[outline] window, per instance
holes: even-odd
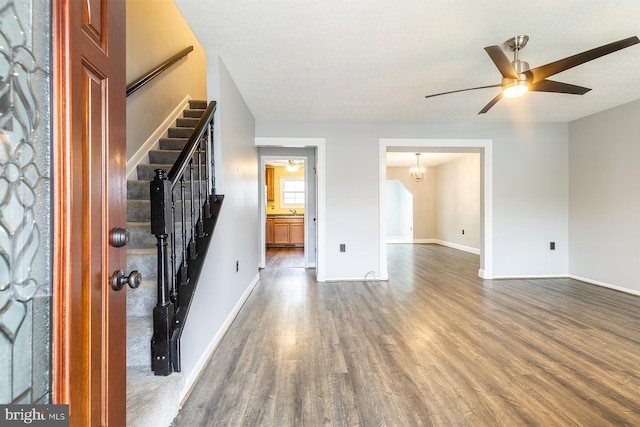
[[[305,185],[303,177],[280,177],[280,190],[281,206],[286,207],[304,207],[305,195]]]

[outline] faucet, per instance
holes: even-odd
[[[297,211],[294,209],[289,209],[290,212],[295,216],[297,215]]]

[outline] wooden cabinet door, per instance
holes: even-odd
[[[273,201],[274,199],[274,168],[269,167],[265,169],[265,179],[267,190],[267,201]]]
[[[304,244],[304,225],[302,221],[297,221],[289,224],[289,243],[299,245]]]
[[[54,157],[53,173],[55,185],[54,220],[54,286],[56,291],[54,337],[55,358],[54,403],[70,404],[70,426],[125,426],[126,419],[126,292],[113,290],[109,283],[114,270],[126,268],[126,248],[112,246],[110,238],[114,228],[126,226],[125,55],[125,2],[121,0],[52,0],[54,39],[53,55],[54,95],[53,103]]]
[[[265,235],[266,244],[269,245],[273,244],[275,240],[274,224],[274,220],[271,218],[267,218],[266,223],[266,237]]]
[[[274,223],[274,244],[289,244],[289,224],[286,222],[280,222],[276,220]]]

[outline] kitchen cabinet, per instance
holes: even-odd
[[[265,170],[265,182],[267,190],[267,201],[274,201],[274,168],[268,166]]]
[[[266,231],[266,246],[295,247],[304,247],[304,217],[299,217],[277,216],[272,218],[267,218]]]
[[[275,240],[274,229],[274,219],[272,218],[267,218],[266,221],[266,238],[265,236],[267,246],[273,245]]]

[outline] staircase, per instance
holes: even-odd
[[[207,106],[206,101],[189,101],[189,107],[183,111],[183,117],[176,120],[175,127],[169,128],[167,137],[159,139],[158,150],[151,150],[148,154],[149,164],[137,165],[138,180],[127,181],[127,228],[131,234],[127,249],[127,271],[139,270],[143,278],[139,289],[127,289],[127,427],[168,426],[178,412],[179,396],[184,384],[184,379],[182,373],[176,373],[166,376],[155,376],[151,369],[151,340],[153,332],[153,321],[152,314],[157,298],[157,260],[156,237],[151,234],[149,188],[156,169],[163,169],[168,172],[188,140]]]

